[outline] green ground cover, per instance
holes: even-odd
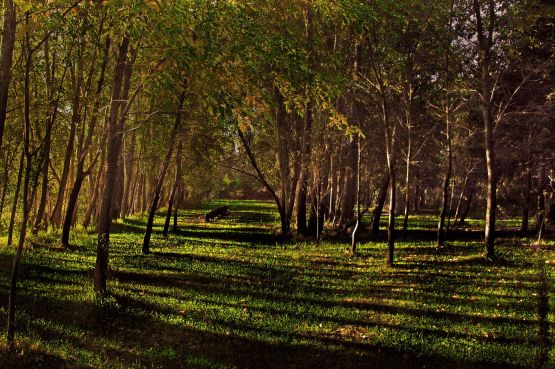
[[[482,245],[477,240],[451,241],[448,248],[438,253],[433,241],[413,238],[397,243],[397,267],[385,269],[385,242],[363,242],[356,258],[343,251],[348,243],[330,239],[317,246],[309,242],[281,244],[273,234],[278,219],[272,203],[244,201],[216,201],[180,214],[181,231],[166,238],[155,233],[149,257],[140,254],[145,218],[139,216],[113,225],[109,298],[97,301],[92,290],[92,272],[95,260],[95,235],[80,230],[72,240],[72,249],[61,249],[54,234],[35,237],[25,253],[19,286],[17,343],[20,349],[17,357],[9,357],[0,350],[0,368],[329,368],[414,368],[555,368],[555,352],[551,348],[550,329],[555,317],[551,311],[555,253],[553,241],[548,241],[541,250],[533,250],[528,241],[513,237],[499,240],[497,248],[500,259],[492,263],[481,259]],[[5,332],[7,283],[13,249],[0,248],[0,329]],[[232,216],[207,225],[198,219],[206,210],[225,203],[231,207]],[[160,230],[163,218],[157,217],[155,230]]]

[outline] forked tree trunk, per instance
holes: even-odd
[[[79,196],[83,182],[91,172],[97,161],[98,155],[94,157],[88,169],[84,168],[86,159],[92,144],[93,137],[96,127],[98,116],[97,112],[100,106],[100,96],[103,88],[105,77],[105,72],[109,56],[110,40],[108,36],[105,44],[103,61],[101,67],[99,78],[95,92],[95,100],[92,111],[91,121],[89,125],[87,135],[81,148],[79,154],[76,172],[76,176],[69,198],[63,224],[62,233],[62,244],[68,247],[71,226],[76,215]]]

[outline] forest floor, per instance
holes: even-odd
[[[436,223],[423,217],[412,218],[414,231],[406,241],[400,240],[396,249],[397,267],[386,269],[384,241],[363,242],[355,258],[344,251],[349,241],[326,240],[318,246],[310,242],[281,244],[273,234],[278,218],[272,203],[245,201],[214,201],[195,210],[184,211],[179,218],[181,231],[166,238],[156,232],[149,257],[141,254],[145,217],[138,216],[114,225],[110,263],[109,298],[96,300],[92,287],[96,242],[94,233],[76,232],[70,249],[62,249],[55,235],[46,234],[33,238],[24,256],[19,285],[17,343],[19,350],[16,357],[6,356],[4,333],[0,339],[0,368],[381,368],[555,368],[555,351],[550,344],[553,326],[555,244],[549,240],[537,251],[528,240],[512,237],[500,239],[497,244],[498,260],[486,261],[481,257],[482,243],[475,239],[453,240],[439,253],[425,231],[431,232]],[[0,248],[0,331],[5,332],[8,279],[13,249]],[[209,224],[197,220],[206,210],[224,204],[230,206],[232,215]],[[163,218],[159,216],[154,230],[160,230]]]

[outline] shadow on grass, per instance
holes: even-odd
[[[259,329],[244,323],[233,323],[205,317],[211,331],[190,326],[184,318],[182,322],[169,323],[156,317],[161,313],[160,306],[147,304],[129,296],[114,295],[117,305],[98,306],[92,303],[64,302],[64,310],[72,315],[70,320],[59,308],[60,302],[54,299],[40,299],[44,313],[50,313],[46,321],[68,326],[71,330],[54,330],[47,324],[38,324],[31,320],[23,323],[42,337],[64,342],[67,346],[99,356],[101,361],[122,362],[140,367],[162,367],[166,368],[197,367],[192,360],[196,359],[217,367],[228,366],[243,368],[357,368],[382,367],[405,368],[519,368],[508,364],[498,365],[486,362],[456,361],[376,346],[368,342],[354,342],[351,338],[286,332],[279,330],[263,330],[265,339],[250,338],[260,333]],[[31,350],[23,361],[0,356],[0,363],[9,363],[11,368],[35,367],[48,368],[81,367],[83,362],[74,362],[74,356],[70,355],[64,359],[38,350]],[[85,338],[69,333],[77,329],[88,332]],[[29,303],[30,296],[22,296],[22,303]],[[31,310],[29,318],[36,318]]]

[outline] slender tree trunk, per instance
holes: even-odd
[[[354,209],[356,201],[356,180],[357,152],[357,142],[354,136],[346,146],[347,154],[346,152],[345,173],[343,178],[344,190],[340,210],[340,214],[339,225],[341,228],[352,220],[354,216]]]
[[[1,217],[4,209],[7,192],[9,184],[9,172],[14,159],[17,153],[17,150],[13,150],[11,154],[9,158],[8,159],[8,155],[6,152],[6,160],[4,164],[3,179],[3,186],[2,193],[0,201],[0,219]]]
[[[281,230],[282,238],[287,238],[290,232],[291,214],[288,210],[290,201],[288,197],[291,186],[290,178],[289,155],[289,149],[287,137],[288,133],[285,129],[287,124],[286,119],[286,111],[284,103],[284,99],[277,87],[275,87],[274,92],[276,107],[275,119],[277,144],[278,148],[278,160],[279,166],[281,195],[279,209],[280,207]]]
[[[179,142],[176,159],[176,169],[175,178],[170,194],[168,207],[165,221],[163,231],[163,235],[167,236],[171,219],[173,205],[177,209],[179,185],[181,178],[181,167],[182,147],[182,143],[180,140]]]
[[[300,234],[306,234],[307,230],[307,219],[306,215],[307,209],[307,193],[310,159],[311,161],[311,145],[312,123],[313,118],[312,115],[312,102],[308,101],[305,105],[305,111],[303,133],[301,148],[301,158],[299,180],[296,203],[297,208],[296,217],[297,232]]]
[[[464,210],[461,215],[459,222],[459,224],[464,224],[465,221],[468,214],[470,210],[475,190],[473,186],[471,186],[469,192],[466,205]]]
[[[136,133],[134,129],[131,133],[131,143],[129,151],[127,158],[125,162],[125,174],[126,180],[123,195],[122,205],[120,217],[124,218],[128,215],[130,206],[130,193],[131,187],[134,177],[134,169],[136,138]]]
[[[490,57],[493,41],[496,17],[496,5],[494,0],[488,0],[488,15],[489,19],[487,35],[483,27],[481,9],[479,0],[473,0],[473,5],[475,17],[477,32],[481,93],[480,100],[481,104],[484,128],[484,140],[487,174],[487,196],[486,213],[485,236],[485,248],[484,253],[486,258],[491,259],[496,255],[494,251],[496,212],[497,198],[496,194],[497,186],[497,176],[495,166],[495,148],[494,125],[492,117],[492,93],[493,89],[490,79]]]
[[[307,206],[307,191],[309,174],[309,170],[311,159],[312,141],[313,107],[313,103],[311,98],[309,89],[307,87],[305,93],[308,99],[305,105],[305,109],[303,127],[303,133],[301,145],[301,159],[296,201],[297,210],[296,214],[297,232],[300,234],[307,234],[307,220],[306,216]],[[313,60],[312,55],[313,31],[312,18],[312,9],[308,5],[304,11],[305,31],[305,37],[308,53],[308,64],[312,65]]]
[[[438,223],[437,236],[437,248],[440,249],[445,246],[445,219],[447,215],[447,211],[449,199],[449,187],[451,180],[452,168],[453,162],[451,140],[451,131],[449,99],[446,98],[445,112],[446,116],[446,154],[448,162],[447,164],[446,173],[443,183],[442,190],[442,205]]]
[[[123,78],[125,70],[129,46],[129,37],[125,36],[120,44],[116,61],[112,93],[111,108],[110,108],[107,156],[107,165],[103,193],[102,203],[98,220],[98,238],[97,253],[94,277],[94,289],[97,294],[102,295],[106,295],[106,287],[108,268],[108,264],[111,220],[112,200],[117,172],[118,157],[121,151],[122,129],[120,123],[119,110],[121,103],[121,94]]]
[[[522,206],[522,216],[521,227],[520,231],[525,234],[528,230],[529,226],[529,211],[531,200],[532,175],[532,173],[530,166],[528,164],[526,174],[526,184],[524,196],[524,200]]]
[[[546,215],[546,205],[545,207],[546,201],[545,191],[546,183],[546,169],[545,165],[541,165],[538,177],[539,178],[538,182],[538,186],[537,207],[538,211],[536,215],[536,223],[535,228],[537,233],[541,232],[545,225],[544,219]]]
[[[41,195],[32,231],[33,234],[36,234],[42,227],[46,226],[46,222],[44,222],[45,214],[46,203],[48,192],[48,171],[50,158],[51,138],[51,129],[47,129],[43,152],[44,157],[41,170],[42,174],[41,191]]]
[[[18,174],[18,178],[14,195],[11,213],[9,226],[8,227],[8,235],[7,244],[9,247],[12,243],[13,233],[15,219],[21,186],[22,179],[24,174],[25,166],[25,149],[23,146],[20,158]]]
[[[186,86],[184,85],[178,101],[176,116],[173,128],[170,134],[170,139],[168,148],[157,183],[154,191],[153,198],[150,208],[147,224],[142,247],[143,254],[150,254],[150,242],[152,231],[155,213],[158,207],[158,203],[160,199],[161,191],[173,152],[176,136],[178,133],[179,128],[181,124],[182,114],[185,98],[186,90]]]
[[[355,254],[357,253],[357,249],[358,237],[361,219],[361,210],[360,187],[360,179],[361,175],[360,171],[361,161],[361,155],[360,134],[357,134],[356,143],[357,141],[357,153],[356,176],[356,223],[352,233],[351,246],[352,253]]]
[[[16,7],[13,0],[6,0],[4,3],[4,10],[2,34],[2,39],[0,49],[0,150],[2,147],[3,136],[7,113],[9,89],[11,78],[13,54],[16,36]]]
[[[387,171],[383,174],[383,178],[380,186],[376,204],[373,211],[372,215],[372,219],[370,227],[370,231],[373,236],[379,236],[379,230],[381,218],[386,199],[390,181],[390,177]]]
[[[404,212],[403,229],[402,227],[403,232],[406,232],[408,227],[408,223],[410,204],[410,194],[411,190],[410,181],[411,158],[412,142],[411,132],[412,128],[412,111],[406,114],[411,116],[411,118],[407,118],[407,151],[406,160],[405,183],[405,197]]]
[[[173,219],[173,223],[172,232],[176,232],[179,230],[178,225],[178,213],[180,205],[182,201],[182,195],[183,191],[182,186],[182,181],[180,180],[177,191],[177,195],[174,208]]]
[[[31,120],[30,117],[30,72],[32,65],[32,53],[29,43],[29,33],[27,32],[25,38],[25,47],[27,51],[25,70],[24,95],[24,117],[25,123],[23,151],[26,163],[25,167],[23,185],[23,200],[22,198],[23,215],[19,235],[17,250],[13,260],[11,273],[9,294],[8,299],[7,340],[8,351],[15,352],[15,332],[16,328],[15,315],[17,288],[17,283],[19,268],[23,253],[23,249],[25,242],[30,206],[28,199],[29,195],[29,190],[30,178],[32,167],[32,155],[30,151]],[[28,27],[29,17],[27,14],[26,21]]]
[[[395,219],[396,197],[396,159],[397,155],[396,124],[394,121],[390,134],[386,134],[386,138],[389,147],[388,158],[389,186],[390,190],[389,197],[389,208],[388,231],[388,242],[387,265],[389,267],[394,267],[394,254],[395,232]],[[386,130],[391,130],[388,126]],[[386,111],[385,106],[383,111]]]

